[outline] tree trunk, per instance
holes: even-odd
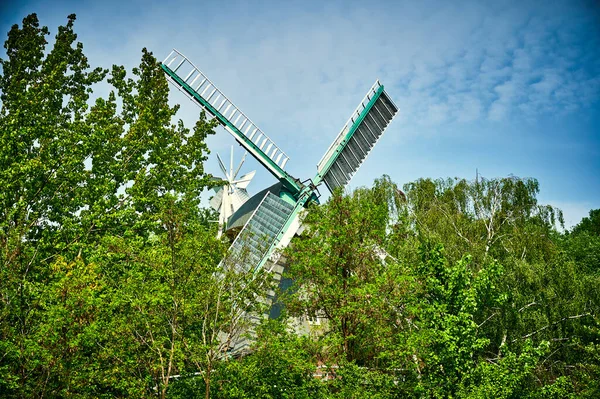
[[[212,366],[208,365],[206,371],[204,379],[205,383],[205,399],[209,399],[210,397],[210,387],[211,371],[211,367]]]

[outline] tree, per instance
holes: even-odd
[[[470,267],[470,257],[466,256],[455,263],[448,262],[441,245],[426,246],[421,249],[422,259],[418,267],[411,272],[417,282],[417,290],[406,297],[407,309],[405,316],[408,320],[404,333],[397,336],[395,363],[395,367],[411,371],[407,379],[409,382],[406,394],[425,393],[432,397],[445,397],[454,395],[459,384],[467,379],[470,373],[485,356],[489,360],[494,360],[485,355],[489,342],[482,327],[497,314],[498,308],[506,299],[506,295],[498,289],[498,282],[502,272],[502,267],[493,261],[476,272]]]
[[[165,398],[173,375],[200,372],[205,382],[206,397],[210,395],[211,375],[215,363],[229,350],[229,345],[240,333],[247,321],[241,316],[252,311],[256,304],[256,296],[264,276],[250,273],[235,273],[225,262],[219,263],[225,252],[224,243],[213,238],[214,230],[207,226],[199,208],[199,196],[212,180],[204,172],[202,163],[208,152],[204,140],[212,132],[216,122],[207,122],[203,112],[192,133],[180,121],[174,126],[170,122],[179,108],[167,106],[168,87],[164,75],[153,56],[144,49],[140,67],[133,70],[138,79],[127,79],[122,67],[113,67],[110,81],[123,99],[123,122],[129,127],[123,137],[118,170],[126,173],[122,180],[129,183],[109,224],[115,220],[119,223],[103,234],[99,253],[94,250],[95,258],[102,264],[112,291],[111,310],[111,330],[126,338],[115,346],[115,360],[130,359],[132,372],[121,375],[121,379],[129,379],[132,386],[144,382],[147,396],[155,390]],[[90,213],[89,223],[95,224],[103,218]]]
[[[600,238],[598,224],[600,220],[600,210],[591,210],[588,217],[583,218],[569,233],[564,235],[560,243],[564,253],[565,264],[570,266],[583,295],[579,293],[572,298],[583,303],[583,312],[586,316],[579,319],[579,323],[571,328],[568,332],[574,338],[570,341],[571,347],[561,356],[573,372],[572,380],[574,385],[581,393],[581,397],[594,397],[600,395],[600,349],[598,345],[600,337],[600,268]],[[569,286],[569,292],[573,295],[573,290]]]
[[[373,360],[382,342],[377,329],[387,321],[392,296],[396,295],[406,287],[396,285],[395,276],[396,268],[385,266],[382,249],[386,239],[387,230],[394,216],[390,210],[390,191],[395,195],[391,199],[395,204],[397,192],[388,180],[382,179],[371,189],[358,189],[349,196],[343,196],[341,192],[335,192],[326,204],[311,208],[303,222],[306,232],[292,244],[286,254],[289,261],[287,274],[293,279],[293,287],[287,291],[288,295],[284,302],[291,315],[325,318],[327,324],[326,334],[320,339],[326,340],[332,360],[366,363]]]
[[[539,205],[536,198],[539,188],[536,180],[511,177],[506,179],[446,180],[421,180],[406,185],[407,202],[413,234],[392,240],[396,245],[391,252],[408,263],[415,263],[415,247],[428,242],[438,242],[444,245],[445,255],[452,263],[459,260],[467,253],[472,255],[469,268],[478,271],[494,260],[503,265],[504,272],[498,284],[507,297],[502,306],[497,307],[492,318],[484,324],[482,335],[490,340],[486,351],[491,354],[522,353],[530,340],[536,348],[545,341],[550,342],[549,354],[543,366],[535,369],[541,385],[551,383],[562,376],[571,377],[579,356],[572,349],[584,336],[586,341],[593,336],[585,332],[594,322],[598,300],[597,284],[587,271],[562,250],[565,240],[555,227],[556,221],[561,219],[560,211],[547,206]],[[475,319],[485,319],[482,307],[475,315]]]
[[[523,179],[512,176],[506,178],[488,179],[478,176],[474,182],[463,179],[422,179],[406,184],[404,188],[407,196],[407,207],[417,235],[423,240],[444,242],[447,255],[454,260],[460,259],[464,253],[470,253],[473,257],[474,265],[478,265],[490,256],[501,261],[508,258],[527,260],[528,261],[542,259],[551,249],[550,235],[557,223],[562,223],[562,214],[559,210],[549,206],[539,205],[536,197],[539,190],[539,183],[534,179]]]
[[[114,66],[107,82],[116,89],[105,98],[98,98],[90,108],[87,103],[94,84],[104,79],[108,72],[98,68],[91,70],[73,28],[75,15],[69,16],[67,26],[60,26],[52,49],[45,55],[47,28],[40,27],[35,13],[25,18],[22,27],[14,25],[5,44],[8,59],[2,60],[0,130],[2,140],[0,182],[7,189],[0,192],[0,262],[0,346],[3,350],[0,389],[11,396],[152,396],[156,387],[164,398],[172,373],[193,368],[192,354],[183,343],[192,340],[200,318],[198,297],[215,286],[215,269],[224,252],[223,243],[214,240],[199,205],[201,192],[211,180],[202,167],[208,151],[204,141],[216,126],[202,114],[192,132],[180,122],[172,123],[178,108],[168,106],[168,84],[153,54],[143,48],[141,64],[129,79],[123,67]],[[216,328],[225,328],[222,316]]]
[[[586,274],[597,275],[599,270],[600,260],[600,210],[591,210],[588,217],[583,218],[582,221],[575,226],[570,233],[565,236],[565,240],[563,241],[564,247],[574,261],[578,263],[586,272]]]
[[[264,288],[266,276],[240,272],[220,262],[226,249],[224,243],[216,239],[214,228],[206,229],[197,225],[190,207],[170,209],[169,224],[176,232],[167,230],[163,234],[151,236],[148,242],[112,237],[105,239],[106,258],[100,262],[108,269],[116,269],[120,271],[116,278],[110,279],[111,299],[106,305],[108,309],[109,328],[116,336],[112,342],[113,364],[120,359],[127,362],[128,368],[122,371],[121,380],[130,380],[131,385],[144,383],[145,395],[150,396],[156,390],[162,398],[166,397],[172,380],[176,376],[199,375],[204,381],[205,396],[209,398],[213,371],[219,361],[226,357],[232,345],[245,330],[249,322],[247,315],[260,305],[255,298]]]
[[[9,365],[2,368],[9,393],[20,386],[22,395],[33,396],[35,389],[44,390],[43,361],[37,357],[38,343],[32,338],[37,334],[41,315],[39,301],[48,281],[50,265],[60,254],[72,249],[73,229],[83,202],[85,179],[85,161],[89,156],[89,139],[84,120],[91,85],[103,79],[106,72],[99,68],[90,70],[81,43],[75,43],[76,35],[73,30],[75,15],[69,15],[67,25],[59,27],[54,45],[48,53],[44,54],[48,29],[40,26],[36,14],[24,18],[22,29],[15,25],[11,28],[5,46],[8,58],[0,60],[2,71],[0,82],[2,106],[0,113],[0,183],[3,189],[0,195],[0,287],[2,307],[0,315],[0,340],[10,359]]]

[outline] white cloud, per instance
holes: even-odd
[[[405,116],[407,122],[428,125],[523,116],[531,118],[544,113],[566,112],[588,106],[600,97],[600,60],[598,35],[582,39],[582,33],[595,22],[582,8],[539,2],[468,2],[448,3],[434,1],[361,4],[288,4],[277,7],[227,3],[227,13],[217,12],[208,5],[185,0],[177,8],[160,2],[144,8],[141,3],[128,8],[127,14],[108,14],[102,7],[78,5],[79,31],[92,60],[108,66],[115,60],[130,67],[138,63],[141,46],[154,50],[158,58],[164,57],[171,47],[178,47],[204,70],[236,102],[259,123],[271,121],[274,114],[286,126],[306,126],[306,133],[321,138],[321,129],[338,129],[375,78],[379,77],[402,108],[411,112]]]

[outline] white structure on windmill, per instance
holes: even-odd
[[[217,155],[219,165],[225,178],[220,180],[225,183],[222,186],[214,188],[215,194],[210,201],[210,206],[219,213],[219,218],[218,237],[221,236],[231,215],[235,212],[250,198],[246,189],[250,182],[254,176],[256,171],[249,172],[237,179],[237,176],[243,165],[247,154],[247,152],[243,155],[242,159],[238,167],[234,171],[233,166],[233,145],[231,151],[229,167],[229,172],[218,154]]]

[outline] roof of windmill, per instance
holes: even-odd
[[[259,192],[246,201],[237,211],[232,214],[227,224],[227,231],[229,231],[242,228],[251,216],[262,200],[268,191],[276,195],[279,195],[282,186],[282,182],[278,182],[273,185]]]

